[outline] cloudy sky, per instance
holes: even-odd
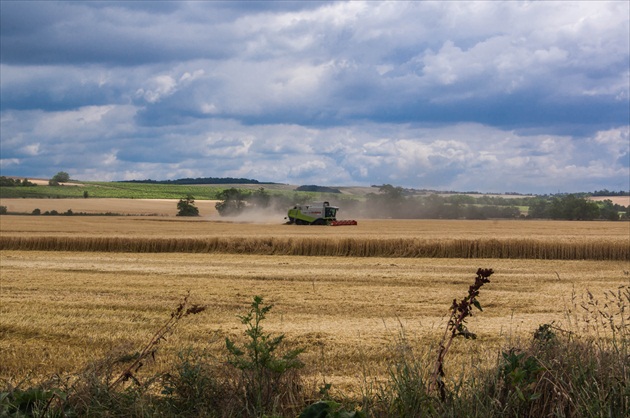
[[[67,171],[72,178],[86,180],[171,179],[187,177],[242,177],[274,182],[331,186],[389,184],[406,187],[464,191],[542,193],[630,189],[630,7],[628,1],[485,1],[368,2],[66,1],[1,1],[0,5],[1,175],[51,178],[57,171]]]

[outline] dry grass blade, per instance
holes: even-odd
[[[120,384],[131,380],[138,384],[140,384],[135,375],[143,365],[145,360],[151,357],[154,361],[159,344],[170,334],[171,334],[181,319],[189,315],[196,314],[204,311],[206,307],[199,305],[194,305],[190,306],[188,301],[190,294],[190,290],[184,297],[177,307],[172,311],[170,317],[162,327],[158,329],[149,341],[135,358],[133,362],[129,364],[115,380],[109,384],[108,389],[113,389]]]

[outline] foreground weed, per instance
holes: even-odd
[[[465,323],[467,318],[472,315],[473,306],[482,311],[481,305],[477,299],[481,287],[485,284],[490,282],[489,277],[494,273],[492,269],[485,269],[479,268],[477,272],[474,284],[469,287],[468,294],[459,303],[455,298],[450,309],[451,313],[446,329],[439,347],[438,355],[435,364],[430,387],[431,391],[438,390],[442,401],[446,401],[446,393],[443,379],[445,375],[444,368],[444,360],[455,337],[462,336],[467,339],[476,339],[476,335],[468,330]]]
[[[426,358],[416,356],[403,334],[398,345],[396,360],[389,367],[389,378],[386,384],[381,387],[380,398],[390,400],[386,406],[387,415],[400,417],[411,416],[421,416],[430,413],[435,414],[433,403],[435,399],[429,390],[429,382],[426,371],[428,370]]]
[[[220,416],[219,411],[228,411],[231,403],[226,376],[217,365],[216,360],[204,351],[200,352],[189,348],[178,353],[178,361],[175,365],[174,370],[163,377],[163,388],[162,392],[172,415],[183,416],[206,417]]]
[[[495,400],[494,413],[509,417],[530,416],[593,417],[627,417],[630,410],[630,359],[628,347],[630,332],[627,312],[630,307],[630,287],[623,286],[614,291],[605,292],[603,302],[587,291],[581,303],[573,293],[571,308],[567,312],[570,329],[565,329],[555,324],[543,324],[534,333],[529,347],[513,347],[503,352],[498,366],[497,381],[485,386],[491,390],[484,393],[484,399]]]
[[[264,332],[262,324],[273,305],[265,305],[261,296],[255,296],[248,313],[238,317],[246,327],[245,334],[247,340],[242,347],[226,337],[226,347],[229,354],[228,363],[241,371],[240,390],[244,393],[245,411],[251,416],[261,416],[267,413],[274,413],[278,406],[286,401],[280,398],[294,395],[299,389],[300,384],[298,376],[289,373],[304,366],[298,357],[304,350],[300,348],[287,351],[279,356],[277,352],[284,340],[284,334],[273,336]]]
[[[505,393],[503,397],[508,397],[515,394],[521,402],[530,402],[540,398],[541,394],[535,391],[540,375],[545,369],[541,365],[537,358],[526,353],[513,349],[502,353],[503,364],[500,368],[500,375],[505,383],[504,388]]]
[[[207,307],[199,305],[189,305],[188,301],[190,293],[189,291],[175,310],[171,312],[170,318],[166,322],[161,328],[157,330],[153,336],[141,351],[133,355],[130,363],[120,374],[114,381],[108,384],[108,389],[112,389],[121,384],[132,379],[136,384],[140,383],[135,375],[149,358],[155,361],[155,355],[161,342],[166,340],[166,337],[171,334],[181,319],[187,316],[197,314],[204,311]]]
[[[472,307],[483,310],[477,298],[481,287],[488,282],[494,270],[479,268],[474,283],[469,287],[467,296],[460,301],[454,300],[450,310],[450,315],[444,335],[437,348],[437,358],[435,358],[431,347],[421,347],[415,350],[407,340],[404,331],[402,331],[396,345],[395,360],[389,365],[389,375],[387,381],[382,384],[376,397],[367,401],[371,407],[370,414],[376,417],[412,417],[435,416],[465,416],[462,410],[453,408],[466,393],[463,387],[475,386],[475,384],[467,381],[456,382],[453,392],[447,393],[445,383],[444,360],[455,337],[460,336],[471,339],[477,338],[466,326],[466,319],[472,315]]]
[[[147,395],[151,387],[159,380],[157,374],[140,379],[138,372],[148,360],[154,360],[159,346],[174,330],[178,323],[184,318],[205,311],[205,306],[189,304],[189,292],[172,312],[169,319],[156,332],[149,341],[141,350],[133,353],[125,352],[111,355],[101,361],[90,364],[80,375],[64,378],[57,376],[44,383],[23,389],[18,385],[0,393],[0,416],[13,416],[17,417],[28,416],[42,417],[73,416],[141,416],[149,414],[152,408],[151,397]]]
[[[342,405],[331,400],[323,400],[313,404],[304,409],[298,418],[367,418],[367,415],[361,411],[348,411],[343,408]]]
[[[0,416],[14,416],[18,417],[23,416],[52,416],[50,417],[63,416],[60,412],[45,413],[50,409],[51,402],[56,399],[59,401],[65,401],[66,397],[66,393],[59,388],[45,389],[39,386],[26,389],[13,388],[12,390],[0,392]]]

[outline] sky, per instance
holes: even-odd
[[[364,186],[387,184],[418,189],[538,194],[630,189],[630,1],[362,1],[340,2],[292,1],[0,1],[0,171],[2,175],[47,179],[64,170],[74,179],[103,181],[211,177],[233,177],[299,185]]]

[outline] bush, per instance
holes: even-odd
[[[0,206],[0,215],[5,214],[9,213],[8,212],[7,206]]]
[[[178,211],[177,216],[199,216],[199,210],[194,204],[194,198],[192,195],[188,195],[185,199],[180,199],[177,205]]]

